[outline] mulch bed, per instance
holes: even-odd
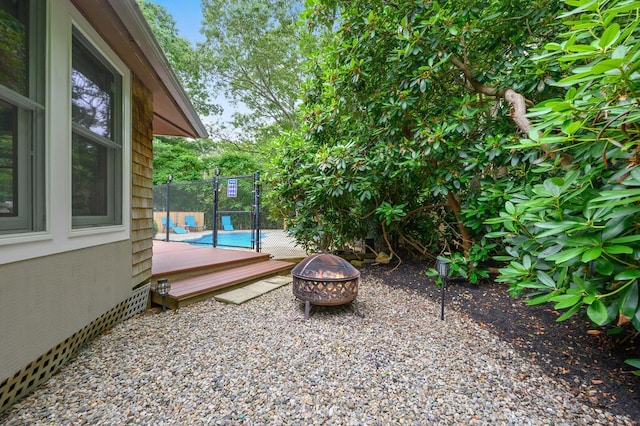
[[[640,358],[640,335],[631,328],[616,336],[608,336],[605,328],[595,326],[584,315],[578,314],[563,322],[555,321],[561,313],[553,309],[553,305],[528,306],[522,300],[508,296],[506,285],[488,280],[475,286],[461,279],[450,282],[445,293],[445,321],[447,310],[455,309],[463,312],[481,326],[490,330],[504,340],[510,342],[524,358],[536,363],[550,376],[567,383],[576,394],[580,392],[588,395],[595,407],[600,407],[613,413],[626,415],[633,419],[640,419],[640,377],[632,374],[633,368],[623,362],[629,358]],[[369,265],[361,268],[363,278],[368,274],[380,277],[387,285],[414,289],[440,302],[440,288],[435,286],[435,279],[426,276],[425,271],[430,265],[417,261],[405,261],[395,270],[393,265]]]

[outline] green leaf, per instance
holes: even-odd
[[[551,298],[551,301],[558,302],[554,305],[554,309],[565,309],[569,307],[573,306],[578,303],[581,303],[582,295],[578,294],[561,294],[563,295],[558,295]]]
[[[540,222],[535,224],[538,228],[548,229],[536,235],[537,238],[543,238],[549,236],[554,235],[565,232],[571,229],[577,228],[581,225],[577,222]]]
[[[596,271],[602,275],[606,276],[610,276],[614,271],[614,264],[610,261],[607,259],[603,257],[599,257],[599,258],[595,260],[595,265]]]
[[[622,59],[609,59],[598,63],[592,67],[591,72],[595,74],[603,74],[614,69],[619,69],[622,64]]]
[[[508,200],[505,204],[505,209],[508,214],[513,215],[514,215],[515,211],[515,207],[513,203],[509,201]]]
[[[618,23],[613,23],[605,30],[600,39],[598,44],[601,48],[605,49],[611,46],[616,41],[620,34],[620,27]]]
[[[602,232],[602,241],[606,241],[616,237],[628,231],[629,227],[629,223],[631,216],[623,217],[614,218],[608,221],[605,227]]]
[[[526,280],[527,281],[522,281],[518,283],[518,288],[536,289],[548,291],[549,287],[539,282],[533,282]]]
[[[572,135],[576,133],[581,127],[583,123],[579,121],[575,121],[565,126],[564,124],[562,127],[562,131],[568,135]]]
[[[560,44],[551,42],[553,43],[547,43],[544,47],[545,50],[555,51],[562,50],[562,46]]]
[[[615,276],[615,280],[622,281],[640,278],[640,269],[629,269],[619,273]]]
[[[556,265],[573,259],[579,256],[589,248],[585,247],[575,247],[577,248],[572,248],[565,250],[563,250],[555,254],[548,257],[547,259],[555,261]]]
[[[623,244],[631,242],[640,241],[640,234],[636,234],[638,235],[632,235],[615,238],[609,240],[610,243],[615,244]]]
[[[587,310],[587,314],[592,321],[597,324],[600,325],[607,323],[608,317],[607,313],[607,309],[603,302],[597,299],[592,303],[589,306]]]
[[[538,280],[546,286],[550,288],[556,288],[556,283],[548,274],[543,271],[538,270],[536,273]]]
[[[563,248],[561,245],[557,244],[546,248],[542,251],[539,253],[538,257],[543,259],[546,258],[551,255],[559,252]]]
[[[566,3],[574,8],[560,15],[561,18],[567,18],[573,15],[580,14],[586,11],[590,11],[595,10],[598,6],[600,0],[566,0]]]
[[[621,189],[617,190],[609,190],[601,192],[599,197],[592,199],[591,202],[609,201],[610,200],[623,201],[622,198],[631,197],[636,197],[640,196],[640,189]]]
[[[526,300],[526,304],[530,306],[539,305],[544,303],[549,302],[554,295],[554,293],[548,293],[543,295],[542,295],[532,298]]]
[[[623,327],[616,327],[607,330],[607,335],[610,336],[619,335],[623,332],[625,328]]]
[[[611,54],[611,59],[620,59],[624,58],[627,54],[627,52],[629,49],[628,47],[624,45],[619,45]]]
[[[620,311],[624,316],[628,318],[632,318],[635,314],[638,307],[638,297],[639,299],[638,290],[638,283],[636,280],[627,290],[623,297],[621,304]]]
[[[558,273],[558,277],[556,281],[562,286],[566,279],[569,268],[567,267],[560,267],[558,268],[557,269]]]
[[[507,236],[509,233],[502,231],[498,231],[494,232],[491,232],[484,235],[487,238],[501,238]]]
[[[575,44],[573,45],[568,47],[567,50],[571,52],[578,52],[576,53],[585,52],[594,52],[598,49],[593,46],[589,45],[579,45]]]
[[[640,369],[640,358],[633,358],[625,360],[625,363],[634,367]]]
[[[599,238],[593,235],[579,235],[575,237],[567,237],[564,242],[566,247],[592,247],[599,246],[600,242]]]
[[[606,253],[611,254],[629,254],[633,253],[633,249],[631,247],[618,245],[615,245],[611,246],[604,246],[603,249]]]
[[[583,303],[578,303],[572,307],[559,317],[555,321],[559,322],[563,321],[569,318],[579,311],[583,305]]]
[[[594,247],[584,252],[582,256],[581,261],[585,263],[589,262],[596,259],[600,256],[602,252],[602,248],[600,247]]]
[[[578,74],[562,79],[554,84],[554,86],[564,87],[574,85],[579,83],[583,83],[600,78],[598,75],[594,75],[590,73],[584,73]]]

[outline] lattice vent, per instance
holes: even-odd
[[[0,383],[0,414],[16,402],[24,397],[50,378],[61,367],[84,345],[99,334],[136,314],[145,310],[148,302],[150,284],[146,284],[134,290],[131,296],[100,317],[41,356],[13,375]]]
[[[124,314],[123,321],[137,314],[146,310],[149,298],[150,290],[150,283],[148,283],[134,290],[132,295],[127,300],[127,310]]]

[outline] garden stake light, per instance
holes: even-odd
[[[156,288],[156,292],[162,297],[162,311],[165,312],[166,310],[166,299],[171,287],[168,281],[168,279],[159,279],[157,282]]]
[[[449,262],[445,260],[438,259],[436,268],[441,281],[441,320],[444,320],[444,312],[445,306],[444,302],[445,298],[445,293],[446,281],[448,276],[449,270]]]

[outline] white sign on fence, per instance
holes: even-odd
[[[230,197],[236,197],[237,195],[237,179],[228,179],[227,192],[227,196]]]

